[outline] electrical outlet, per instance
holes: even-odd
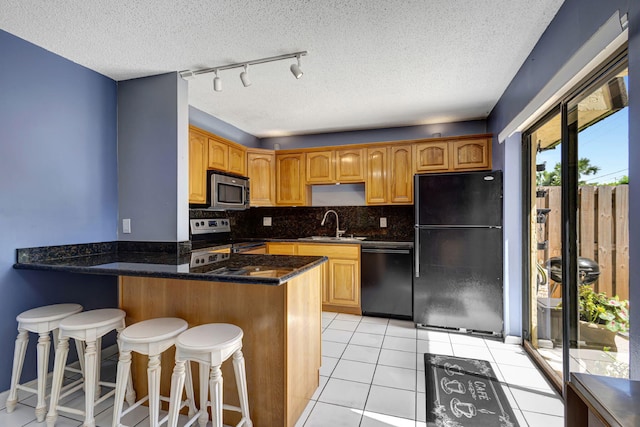
[[[386,228],[387,226],[387,218],[385,217],[380,217],[380,228]]]
[[[263,217],[263,226],[272,226],[272,217]]]
[[[131,219],[123,219],[122,221],[123,233],[126,234],[130,234],[131,232]]]

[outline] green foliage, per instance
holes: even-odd
[[[579,285],[579,308],[580,320],[603,325],[612,332],[627,332],[629,328],[629,304],[627,300],[620,301],[617,295],[613,299],[602,293],[596,293],[590,285]]]
[[[561,185],[561,163],[559,162],[555,164],[553,171],[544,171],[536,173],[536,186],[557,186]],[[579,185],[585,185],[586,181],[581,178],[584,176],[595,175],[601,169],[597,166],[591,165],[589,158],[579,158],[578,163]]]

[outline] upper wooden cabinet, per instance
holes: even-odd
[[[247,149],[247,174],[250,180],[250,206],[274,206],[276,203],[276,170],[275,153],[270,150],[261,150]]]
[[[208,142],[208,136],[201,133],[191,129],[189,135],[189,203],[200,204],[206,203],[207,195],[206,196],[207,186],[206,180],[207,174]]]
[[[346,149],[314,151],[305,153],[306,163],[306,182],[309,184],[323,184],[344,183],[365,182],[365,149],[361,148],[350,149]]]
[[[305,183],[305,158],[304,153],[292,153],[284,154],[276,153],[276,204],[290,206],[302,206],[306,205],[307,197],[307,187]]]
[[[413,178],[412,145],[406,145],[399,145],[383,146],[367,149],[367,178],[365,187],[366,201],[368,205],[391,204],[413,204]]]
[[[412,149],[412,145],[401,145],[399,146],[391,146],[389,149],[389,168],[387,174],[389,202],[393,204],[413,204],[413,172]]]
[[[355,149],[344,148],[346,149],[342,149],[336,150],[336,181],[341,183],[358,182],[364,182],[365,178],[365,149],[361,148]]]
[[[386,176],[388,167],[387,165],[388,159],[387,147],[367,148],[367,177],[365,185],[366,204],[386,204],[388,200],[387,180]]]
[[[211,169],[216,169],[224,171],[228,171],[229,159],[229,145],[221,141],[209,138],[208,143],[208,162],[207,166]]]
[[[449,143],[445,141],[439,141],[435,142],[427,142],[419,143],[414,145],[416,172],[446,171],[450,168],[449,157]]]
[[[490,169],[491,163],[491,136],[482,135],[484,136],[445,140],[420,142],[414,145],[415,169],[415,173],[463,171],[467,170]]]
[[[331,183],[335,182],[335,153],[332,151],[319,151],[317,152],[309,152],[305,153],[306,165],[306,182],[310,184],[318,184]]]
[[[491,137],[476,139],[468,139],[451,142],[453,159],[452,166],[453,170],[463,170],[486,169],[490,167],[491,151]]]
[[[208,168],[233,173],[239,175],[246,176],[246,148],[238,144],[232,142],[220,137],[215,137],[209,136]]]

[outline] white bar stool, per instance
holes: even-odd
[[[18,325],[18,333],[15,344],[11,383],[9,394],[6,403],[7,412],[10,413],[14,411],[18,401],[18,390],[26,391],[37,395],[37,401],[35,412],[38,422],[43,422],[46,414],[45,392],[47,380],[50,346],[50,333],[54,330],[54,347],[57,336],[55,332],[61,320],[74,314],[81,312],[83,308],[80,304],[58,304],[39,307],[22,312],[16,318]],[[37,390],[19,383],[21,375],[29,339],[28,332],[39,334],[37,349]],[[67,367],[65,368],[74,372],[81,372],[81,371]]]
[[[97,309],[76,314],[62,320],[59,325],[59,341],[55,358],[51,394],[50,407],[46,417],[47,427],[54,427],[57,419],[57,412],[60,411],[85,416],[84,427],[95,427],[94,410],[95,406],[113,395],[115,390],[110,391],[96,400],[95,396],[100,394],[100,385],[116,388],[114,383],[99,381],[100,375],[100,359],[101,337],[114,330],[121,332],[125,327],[125,312],[118,309]],[[82,385],[72,388],[61,395],[64,368],[67,359],[69,347],[68,342],[70,338],[85,342],[86,346],[84,354],[84,377],[85,411],[59,405],[61,398],[79,389]]]
[[[174,345],[177,336],[188,328],[188,324],[185,320],[178,318],[156,318],[139,322],[125,328],[119,335],[118,340],[119,352],[112,427],[127,427],[120,423],[123,416],[148,400],[149,404],[149,427],[157,427],[167,419],[159,420],[160,400],[168,402],[169,398],[160,395],[161,368],[160,357],[163,352]],[[149,356],[147,373],[148,377],[148,395],[136,402],[135,392],[131,383],[131,351]],[[123,411],[123,401],[126,396],[129,407]],[[195,408],[192,403],[191,408],[195,414]]]
[[[200,408],[198,414],[190,418],[185,427],[194,423],[196,419],[202,427],[206,426],[208,419],[207,405],[211,407],[213,421],[212,427],[222,427],[222,408],[242,413],[242,418],[236,426],[253,427],[249,412],[244,358],[241,350],[243,334],[242,329],[232,324],[205,324],[190,329],[180,334],[176,341],[176,363],[172,376],[170,398],[168,427],[177,427],[178,416],[181,405],[182,392],[185,380],[185,365],[189,365],[189,361],[199,362],[200,382]],[[233,355],[233,364],[239,398],[240,406],[223,405],[223,380],[220,365]],[[187,389],[187,399],[193,400],[193,394],[189,395],[189,389]],[[207,401],[209,391],[211,396],[211,402]],[[208,378],[209,388],[205,386]]]

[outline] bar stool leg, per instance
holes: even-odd
[[[150,427],[158,427],[158,422],[160,407],[160,386],[161,374],[160,355],[150,355],[149,357],[147,373],[148,379],[148,393],[149,399],[150,421]]]
[[[37,402],[35,412],[38,422],[44,421],[46,414],[45,394],[48,370],[50,346],[50,335],[48,331],[44,333],[40,333],[37,346],[37,376],[38,380],[37,389]]]
[[[192,379],[191,364],[188,360],[186,363],[186,380],[185,385],[188,404],[188,417],[191,418],[196,415],[197,409],[195,403],[193,384]]]
[[[223,427],[223,422],[222,418],[223,410],[223,379],[219,364],[210,369],[211,375],[210,373],[209,383],[211,398],[212,422],[212,427]],[[201,388],[207,388],[203,387],[205,383],[201,381]]]
[[[172,374],[171,385],[169,411],[167,425],[169,427],[177,427],[178,418],[182,399],[182,392],[184,387],[185,377],[185,361],[181,360],[177,360]]]
[[[69,349],[68,337],[60,337],[56,351],[52,383],[50,406],[46,417],[47,427],[54,427],[57,417],[57,408],[59,401],[61,388],[63,381],[65,367]]]
[[[15,345],[13,363],[10,392],[6,402],[6,408],[8,413],[12,413],[14,411],[18,401],[17,387],[19,383],[22,371],[25,356],[28,342],[28,331],[24,330],[19,330],[16,338]]]
[[[85,359],[85,345],[84,341],[78,340],[77,339],[73,341],[75,341],[75,345],[81,372],[82,372],[83,377],[86,378]],[[84,392],[85,385],[83,380],[83,390]]]
[[[199,374],[200,394],[200,398],[199,402],[200,404],[199,411],[200,415],[198,421],[198,422],[201,427],[205,427],[208,421],[208,413],[207,409],[208,397],[208,393],[209,391],[206,385],[209,381],[210,365],[203,363],[199,363]]]
[[[248,400],[247,382],[246,380],[245,363],[242,351],[238,349],[233,355],[233,359],[232,359],[237,388],[238,392],[241,411],[245,423],[244,426],[248,427],[252,427],[252,422],[250,418]]]
[[[116,388],[115,390],[113,410],[113,420],[112,427],[118,427],[123,407],[123,403],[125,392],[125,380],[130,379],[131,353],[130,351],[120,351],[117,369]]]
[[[96,340],[87,340],[85,351],[85,369],[86,375],[85,379],[86,383],[85,392],[85,419],[83,427],[95,427],[94,411],[94,407],[96,387],[97,370],[96,347]]]

